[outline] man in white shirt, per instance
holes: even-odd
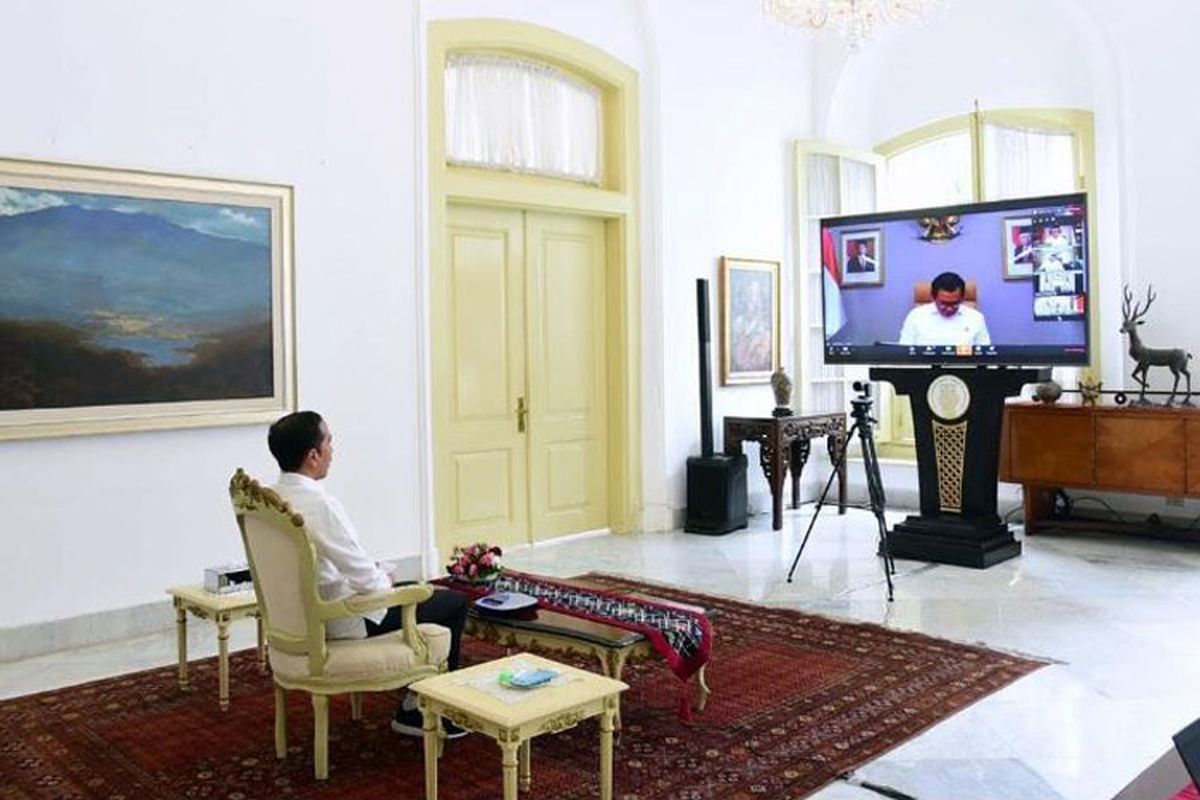
[[[962,304],[965,291],[965,281],[955,272],[945,272],[938,275],[930,285],[933,302],[920,305],[910,311],[905,319],[898,342],[903,345],[991,345],[990,336],[983,313]]]
[[[317,412],[301,411],[284,416],[272,425],[268,434],[268,447],[281,468],[280,480],[273,488],[294,510],[302,515],[317,552],[318,590],[322,599],[329,600],[390,590],[393,581],[361,545],[355,528],[342,504],[318,483],[327,476],[333,457],[332,437],[326,424]],[[447,669],[458,669],[462,634],[467,614],[467,602],[462,594],[438,588],[431,598],[417,606],[417,622],[441,624],[452,632]],[[366,638],[396,631],[402,627],[401,607],[393,607],[356,618],[331,620],[326,623],[326,638]],[[423,737],[421,715],[411,696],[406,698],[392,723],[394,731]],[[446,722],[446,736],[461,736],[466,732]]]

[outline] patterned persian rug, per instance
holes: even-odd
[[[1042,662],[919,635],[654,586],[611,576],[588,576],[605,587],[649,591],[657,596],[714,609],[715,643],[707,681],[713,692],[705,711],[686,724],[676,715],[679,681],[659,658],[628,665],[624,677],[631,687],[622,700],[624,730],[615,753],[614,797],[620,800],[785,800],[805,797],[840,774],[873,759],[957,711],[1042,666]],[[0,799],[4,800],[250,798],[419,798],[424,796],[421,740],[393,734],[388,726],[397,701],[394,695],[366,695],[363,721],[350,720],[348,699],[335,698],[330,711],[330,780],[318,783],[312,776],[311,747],[312,716],[307,694],[291,693],[289,757],[277,762],[273,748],[273,697],[269,678],[258,673],[252,650],[232,656],[231,709],[218,711],[216,659],[192,663],[193,692],[180,693],[173,666],[0,702]],[[534,739],[532,800],[579,800],[598,797],[597,725],[593,719],[571,730]],[[447,743],[440,765],[439,796],[447,800],[491,800],[501,794],[500,752],[490,738],[474,735]],[[497,648],[470,640],[465,643],[465,661],[478,662],[503,655]]]

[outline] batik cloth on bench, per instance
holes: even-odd
[[[473,584],[448,578],[437,579],[433,582],[476,597],[503,591],[520,593],[536,598],[540,608],[641,633],[666,660],[674,673],[685,682],[707,662],[711,653],[713,633],[710,621],[703,613],[675,605],[557,581],[543,577],[505,570],[497,580],[487,585]]]

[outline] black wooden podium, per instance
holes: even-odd
[[[1050,368],[874,368],[870,369],[870,379],[891,383],[898,394],[910,398],[914,423],[920,490],[920,515],[911,515],[887,534],[892,557],[983,568],[1019,555],[1022,547],[996,512],[1000,441],[1005,398],[1018,394],[1025,384],[1050,380]]]

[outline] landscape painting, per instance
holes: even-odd
[[[290,304],[290,188],[0,160],[0,438],[250,422],[271,419],[293,406]]]

